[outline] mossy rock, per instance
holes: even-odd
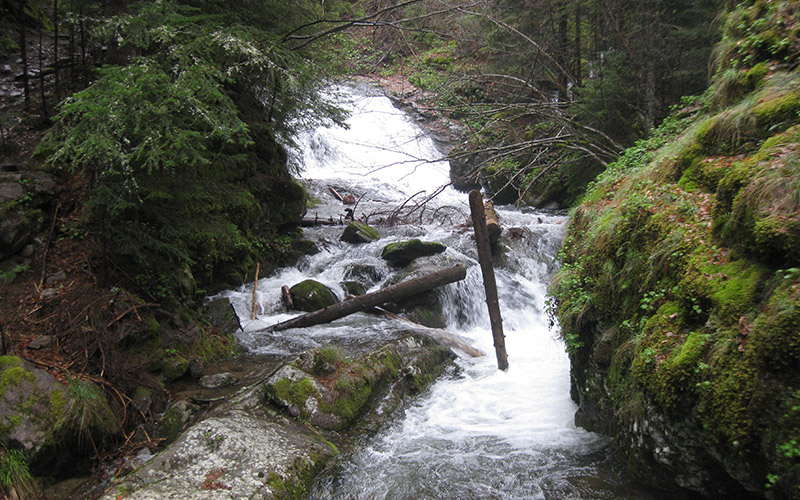
[[[367,224],[359,222],[351,222],[344,230],[340,238],[341,241],[357,244],[364,243],[368,243],[380,239],[381,237],[377,230]]]
[[[337,303],[338,299],[335,293],[329,288],[323,284],[314,280],[309,279],[296,284],[290,288],[290,291],[295,309],[301,311],[312,312],[329,306]]]
[[[53,440],[52,433],[60,412],[63,410],[66,399],[64,388],[46,371],[38,369],[23,359],[15,356],[0,356],[0,444],[12,448],[24,448],[33,456],[48,442]]]
[[[169,355],[164,358],[161,371],[165,382],[169,383],[182,377],[189,371],[190,363],[186,358],[179,354],[172,354],[174,355]]]
[[[394,267],[402,267],[407,265],[417,258],[434,255],[444,252],[447,247],[441,243],[437,242],[424,242],[418,239],[412,239],[407,241],[388,244],[382,250],[381,257],[388,262]]]
[[[172,443],[180,434],[184,430],[189,426],[201,408],[185,400],[176,400],[169,405],[164,415],[158,423],[157,432],[159,438],[163,439],[165,444]]]
[[[348,295],[357,296],[362,295],[366,293],[366,289],[364,285],[356,281],[346,281],[342,282],[342,286]]]

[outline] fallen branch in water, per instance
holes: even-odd
[[[375,292],[362,295],[292,319],[268,327],[264,331],[271,332],[280,331],[292,328],[306,327],[330,322],[354,313],[379,305],[421,293],[446,284],[462,280],[466,277],[466,268],[460,264],[452,267],[433,272],[418,278],[411,279]]]

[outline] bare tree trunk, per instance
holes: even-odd
[[[29,112],[30,106],[30,97],[29,74],[26,33],[25,22],[25,15],[24,10],[25,4],[25,0],[20,0],[19,3],[17,20],[19,24],[20,46],[23,82],[25,110]]]
[[[327,307],[268,327],[266,331],[271,332],[280,331],[292,328],[306,327],[326,323],[369,308],[417,294],[457,281],[463,280],[466,276],[466,270],[461,264],[452,267],[443,269],[418,278],[411,279],[375,292],[358,296]]]
[[[581,9],[581,4],[582,0],[575,0],[575,62],[574,75],[576,86],[582,86],[582,40]]]
[[[44,57],[43,52],[43,43],[42,26],[40,21],[38,28],[38,70],[40,93],[42,113],[43,117],[47,118],[49,115],[46,99],[45,84]]]
[[[479,261],[483,277],[487,303],[497,360],[499,369],[504,371],[508,370],[508,364],[498,298],[496,281],[492,261],[492,257],[488,232],[486,225],[483,199],[479,191],[474,190],[469,193],[470,205],[479,257]]]
[[[59,65],[59,39],[59,28],[58,5],[58,0],[53,0],[53,25],[54,31],[53,54],[54,76],[54,90],[57,103],[61,95],[60,90]]]

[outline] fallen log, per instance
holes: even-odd
[[[484,206],[486,225],[490,243],[493,244],[497,242],[501,236],[502,230],[500,225],[498,216],[491,201],[486,201]]]
[[[446,284],[462,280],[466,277],[466,268],[460,264],[452,267],[433,272],[418,278],[411,279],[369,294],[365,294],[289,320],[268,327],[264,331],[271,332],[280,331],[292,328],[307,327],[329,322],[366,309],[372,307],[421,293]]]
[[[343,198],[341,194],[339,194],[337,190],[332,186],[328,186],[329,192],[339,201],[343,201]]]
[[[503,330],[496,282],[493,265],[488,231],[486,225],[486,215],[481,192],[474,190],[469,193],[469,199],[480,265],[483,277],[487,304],[498,365],[499,370],[507,371],[508,363]]]
[[[314,218],[306,218],[302,219],[301,224],[302,227],[331,226],[344,225],[341,218],[337,219],[330,217],[326,219],[316,217]]]
[[[425,334],[431,337],[447,347],[457,349],[472,357],[480,357],[485,356],[485,353],[469,344],[467,340],[460,336],[442,329],[428,327],[415,322],[409,319],[376,306],[372,310],[384,316],[409,323],[415,327],[415,330]]]

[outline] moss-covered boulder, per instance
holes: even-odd
[[[47,372],[37,368],[21,358],[13,356],[1,356],[0,361],[0,443],[7,448],[21,448],[31,455],[35,455],[46,443],[53,440],[53,430],[66,401],[64,387],[52,376]]]
[[[394,267],[402,267],[407,265],[417,258],[439,254],[446,250],[446,246],[438,242],[425,242],[418,239],[412,239],[407,241],[392,243],[385,246],[381,253],[381,257]]]
[[[367,243],[378,240],[381,237],[377,230],[367,224],[359,222],[351,222],[344,230],[340,238],[341,241],[357,244],[362,243]]]
[[[375,396],[384,392],[387,386],[399,381],[405,383],[405,392],[417,392],[434,380],[444,367],[444,362],[452,358],[452,353],[426,337],[409,335],[380,349],[361,355],[355,359],[348,359],[339,350],[328,347],[305,352],[292,363],[283,366],[268,379],[265,385],[265,393],[268,400],[285,409],[293,417],[307,421],[319,428],[338,431],[350,427],[367,408],[370,400]]]
[[[338,299],[336,295],[330,288],[319,282],[314,280],[309,279],[296,284],[290,288],[290,291],[295,309],[301,311],[312,312],[337,303]]]
[[[86,460],[93,455],[92,443],[99,446],[119,433],[118,422],[101,389],[93,383],[73,379],[66,385],[59,383],[53,376],[18,357],[10,356],[0,356],[0,444],[7,449],[23,449],[30,460],[31,470],[36,474],[56,475],[72,469],[75,464]]]

